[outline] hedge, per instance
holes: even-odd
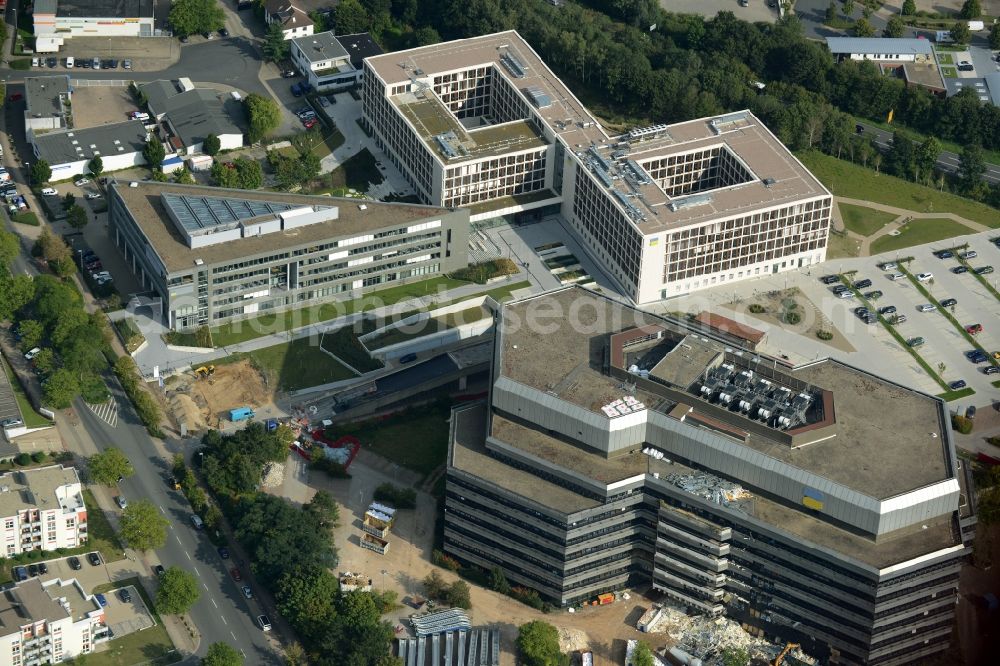
[[[141,380],[138,369],[135,363],[130,357],[122,356],[117,359],[114,364],[114,372],[133,404],[138,415],[150,434],[155,437],[162,437],[163,434],[159,427],[161,416],[159,406],[151,394],[146,391],[141,385]]]

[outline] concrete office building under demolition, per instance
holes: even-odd
[[[969,552],[976,519],[968,500],[971,480],[955,456],[945,402],[834,360],[823,359],[792,368],[742,349],[735,337],[652,316],[576,287],[506,303],[498,318],[489,401],[457,407],[453,413],[446,496],[445,551],[487,569],[499,565],[512,584],[532,587],[554,604],[572,605],[612,590],[649,584],[688,611],[713,616],[724,614],[773,640],[798,642],[808,654],[839,664],[905,664],[949,648],[960,565]]]

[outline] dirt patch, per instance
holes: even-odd
[[[797,288],[757,293],[752,297],[720,306],[790,331],[848,353],[856,351],[846,338],[818,308]],[[829,332],[832,336],[828,341],[816,336],[821,331]]]
[[[76,86],[73,91],[73,112],[74,126],[80,129],[128,121],[128,113],[138,109],[127,86]]]
[[[175,417],[186,422],[189,430],[219,427],[220,422],[228,422],[229,410],[239,407],[247,406],[257,409],[271,404],[272,394],[266,387],[260,374],[247,360],[216,367],[215,373],[211,376],[200,379],[189,373],[181,374],[168,392],[170,407]]]

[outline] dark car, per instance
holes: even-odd
[[[951,268],[950,271],[954,274],[962,274],[968,272],[967,267],[961,265]]]
[[[965,412],[965,418],[970,419],[974,419],[976,414],[976,408],[974,405],[970,405]]]
[[[885,306],[879,309],[878,311],[880,315],[887,315],[894,314],[897,310],[896,306],[888,305],[890,306]]]
[[[942,250],[935,253],[936,256],[940,259],[945,259],[954,257],[954,253],[949,250]]]
[[[831,287],[831,291],[835,294],[839,294],[848,291],[849,289],[848,287],[842,284],[839,284]]]
[[[78,557],[74,556],[68,557],[68,564],[72,570],[78,570],[82,569],[82,565]]]
[[[303,93],[300,83],[295,83],[290,86],[290,90],[294,97],[301,97]]]
[[[985,266],[974,269],[974,273],[979,275],[989,274],[994,272],[994,268],[991,266]]]
[[[983,352],[980,350],[973,350],[965,352],[966,358],[971,362],[978,364],[983,363],[988,361],[988,357],[985,352]]]
[[[83,68],[88,69],[92,67],[92,61],[89,59],[84,59],[76,62],[78,67],[82,65]]]
[[[230,570],[230,574],[234,581],[238,582],[242,580],[241,571],[235,567]]]
[[[228,548],[224,547],[220,547],[217,549],[221,559],[229,559],[230,555]]]
[[[883,296],[883,292],[879,290],[874,290],[876,291],[869,292],[865,294],[865,298],[869,300],[877,300]]]
[[[155,565],[153,568],[154,573],[158,576],[162,576],[165,572],[165,568],[161,565]]]
[[[957,305],[957,300],[953,298],[947,298],[949,299],[942,300],[939,304],[943,307],[951,307]]]
[[[958,390],[966,387],[967,385],[966,380],[957,380],[949,383],[949,388],[952,390]]]
[[[1000,374],[1000,366],[994,366],[990,365],[982,368],[982,372],[987,375]]]
[[[16,566],[12,568],[12,576],[15,582],[18,582],[26,580],[29,578],[28,569],[23,566]]]
[[[35,577],[39,575],[39,570],[37,564],[30,564],[28,567],[28,573],[30,577]]]
[[[859,134],[863,134],[864,130],[864,126],[861,124],[856,124],[855,129],[856,134],[861,135]]]
[[[101,558],[99,553],[95,551],[96,552],[91,552],[87,554],[87,559],[89,563],[93,566],[99,566],[102,562]]]
[[[863,279],[854,283],[854,287],[859,290],[867,288],[872,285],[872,281],[869,279]]]
[[[400,363],[403,364],[409,363],[417,359],[417,355],[414,353],[410,353],[400,357]]]
[[[42,562],[38,564],[39,575],[47,575],[48,573],[48,568],[46,562]]]
[[[46,63],[49,68],[53,68],[57,66],[58,62],[57,58],[51,57],[46,60]]]
[[[123,602],[127,603],[131,601],[131,594],[127,588],[123,588],[119,590],[118,596]]]
[[[181,43],[185,44],[189,42],[189,40],[187,36],[185,35],[179,38],[180,43]]]
[[[230,34],[228,30],[227,29],[223,27],[218,32],[220,36],[224,38],[228,38]]]

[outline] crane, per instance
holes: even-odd
[[[784,660],[788,653],[795,649],[800,647],[800,644],[794,643],[787,643],[785,647],[778,655],[773,663],[773,666],[781,666]]]

